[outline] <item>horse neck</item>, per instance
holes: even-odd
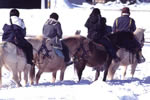
[[[32,45],[34,50],[35,49],[37,51],[38,51],[42,44],[42,40],[41,39],[37,39],[36,38],[32,39],[28,39],[28,40]]]
[[[81,43],[80,45],[80,40],[76,39],[73,39],[69,41],[65,40],[63,41],[67,46],[69,50],[69,53],[72,55],[70,56],[74,56],[74,55],[80,47]]]

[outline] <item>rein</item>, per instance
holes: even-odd
[[[50,57],[49,52],[53,51],[52,50],[48,50],[46,46],[46,39],[43,39],[42,44],[39,50],[38,51],[38,55],[40,55],[40,53],[43,53],[44,57],[43,55],[43,60],[46,56],[47,57],[51,59],[51,55]],[[45,51],[45,53],[42,52]]]

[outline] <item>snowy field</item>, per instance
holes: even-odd
[[[5,69],[3,69],[2,78],[2,87],[0,90],[0,100],[149,100],[150,96],[150,52],[149,54],[150,46],[149,42],[144,44],[143,50],[143,54],[147,61],[138,65],[133,79],[131,79],[130,72],[130,67],[128,67],[127,75],[125,80],[121,80],[122,74],[122,70],[121,66],[117,71],[115,75],[115,79],[112,81],[102,82],[103,72],[98,80],[94,82],[95,72],[89,66],[84,70],[82,78],[80,82],[77,82],[78,79],[75,71],[74,70],[73,66],[69,66],[65,72],[64,81],[60,82],[59,79],[59,73],[57,74],[57,78],[56,83],[51,83],[51,73],[46,73],[42,74],[41,78],[38,85],[30,85],[18,88],[17,88],[15,83],[11,80],[12,74]],[[56,4],[55,8],[53,7],[50,9],[19,9],[20,13],[20,17],[23,18],[26,25],[27,31],[27,35],[42,35],[42,29],[43,25],[48,18],[52,12],[57,12],[60,16],[59,20],[62,24],[62,27],[64,35],[62,36],[70,36],[74,34],[76,30],[81,30],[81,35],[87,36],[87,30],[84,26],[84,24],[92,10],[92,7],[97,7],[101,9],[102,16],[106,17],[108,25],[112,26],[115,19],[121,15],[120,9],[125,6],[130,7],[131,11],[131,16],[135,19],[137,27],[145,29],[145,35],[146,41],[149,41],[150,35],[150,26],[149,22],[150,14],[150,4],[146,4],[144,3],[140,4],[136,4],[128,6],[127,4],[120,4],[113,2],[109,2],[105,4],[98,4],[94,6],[84,3],[82,5],[78,5],[72,4],[68,2],[62,2],[67,0],[62,0]],[[0,9],[0,33],[3,33],[2,28],[5,23],[9,20],[9,13],[10,9]],[[23,84],[23,80],[21,83]]]

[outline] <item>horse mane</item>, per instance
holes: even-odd
[[[78,40],[82,40],[86,39],[86,37],[79,35],[73,35],[75,36],[71,36],[63,38],[63,40],[61,41],[66,42],[70,42],[74,40],[74,41]]]

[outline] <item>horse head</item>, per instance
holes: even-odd
[[[83,41],[87,38],[83,36],[82,36],[78,34],[78,35],[71,36],[67,37],[62,40],[63,43],[66,44],[69,49],[70,55],[72,56],[76,55],[74,54],[80,50],[78,49],[82,49],[83,45]]]
[[[134,33],[135,36],[138,41],[141,45],[143,48],[144,44],[144,40],[145,42],[144,35],[145,29],[139,28],[137,28]]]

